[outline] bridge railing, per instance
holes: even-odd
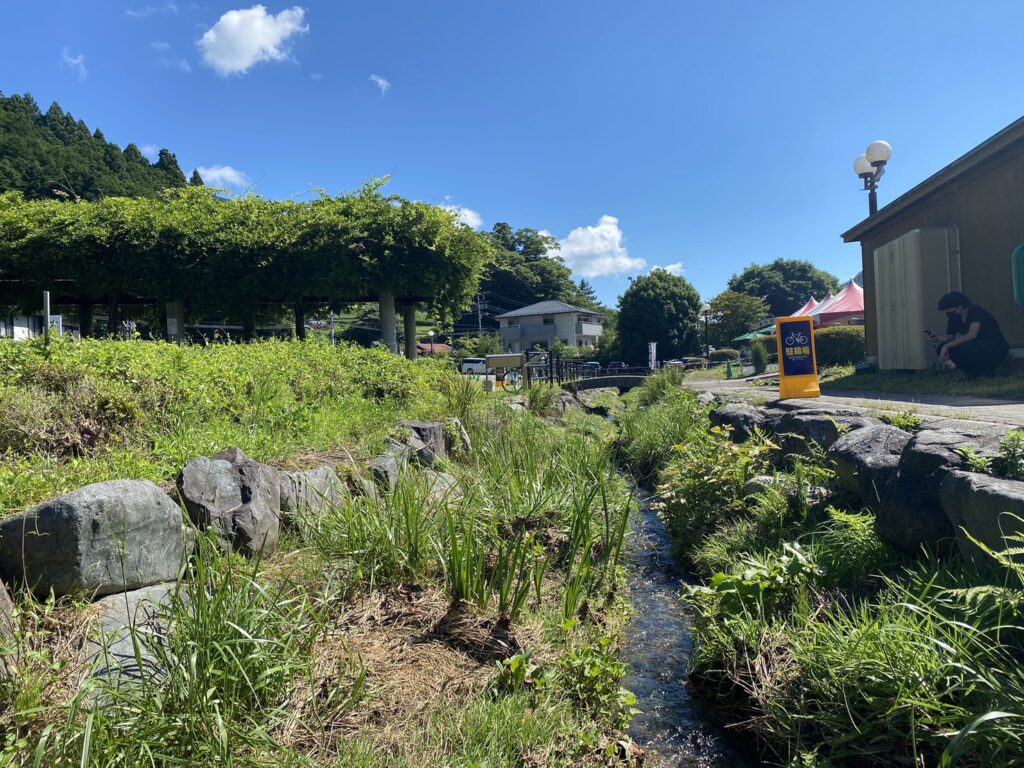
[[[654,372],[647,367],[599,367],[588,361],[565,358],[555,350],[547,352],[528,352],[525,368],[526,376],[526,385],[530,386],[535,383],[564,384],[591,378],[623,375],[646,376]]]

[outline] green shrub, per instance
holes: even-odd
[[[709,359],[714,362],[727,361],[736,361],[740,359],[740,354],[738,350],[730,348],[715,349],[710,355]]]
[[[643,408],[653,405],[662,401],[673,391],[682,386],[683,376],[680,370],[673,368],[665,368],[646,378],[643,385],[636,390],[632,397],[638,407]]]
[[[854,364],[864,360],[866,355],[865,346],[865,332],[863,326],[837,326],[817,330],[814,334],[817,363],[819,367]]]
[[[769,357],[769,352],[763,340],[759,339],[753,339],[750,344],[751,359],[756,374],[763,374],[767,369]]]
[[[869,514],[851,514],[830,507],[828,512],[829,518],[824,530],[816,540],[813,549],[815,557],[823,572],[821,582],[826,587],[858,588],[869,576],[880,574],[896,562],[894,551],[876,534],[874,517]]]

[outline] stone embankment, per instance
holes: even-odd
[[[181,471],[172,496],[150,481],[115,480],[88,485],[0,523],[0,640],[12,634],[14,608],[6,585],[25,587],[41,598],[52,595],[97,598],[98,618],[90,652],[96,663],[95,675],[136,677],[140,674],[130,627],[160,637],[159,608],[169,601],[193,551],[195,531],[212,531],[223,550],[251,557],[268,556],[276,550],[282,526],[292,525],[300,516],[325,514],[354,496],[377,498],[392,491],[408,466],[423,474],[436,499],[460,493],[455,477],[439,469],[449,456],[466,456],[473,450],[468,434],[458,418],[440,422],[403,421],[397,435],[387,440],[385,452],[360,467],[319,466],[305,471],[285,472],[253,460],[236,448],[192,460]]]
[[[938,548],[954,539],[963,556],[976,559],[981,551],[974,539],[997,552],[1015,544],[1006,537],[1024,532],[1024,483],[973,471],[968,456],[998,459],[1000,441],[1007,429],[960,420],[951,425],[938,419],[922,419],[922,428],[914,434],[889,425],[858,410],[777,403],[762,407],[746,402],[724,402],[711,411],[712,424],[730,428],[733,441],[746,441],[759,429],[780,445],[782,460],[822,449],[835,464],[839,486],[875,514],[878,535],[903,551],[918,551],[921,547]],[[705,402],[711,405],[710,398],[704,393]]]

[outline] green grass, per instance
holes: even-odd
[[[84,484],[115,478],[149,479],[159,483],[171,481],[183,465],[197,456],[236,446],[260,461],[280,462],[298,454],[346,448],[372,450],[399,418],[429,418],[445,414],[449,403],[445,395],[460,385],[447,364],[428,360],[412,363],[381,351],[316,342],[269,342],[192,347],[140,342],[87,341],[54,343],[47,351],[38,343],[0,343],[0,517]]]
[[[1019,661],[1024,640],[1024,570],[1011,553],[991,555],[1001,568],[979,568],[959,560],[899,557],[878,537],[869,512],[835,507],[841,501],[827,492],[833,471],[823,454],[793,464],[787,473],[771,469],[772,445],[756,440],[737,446],[711,426],[695,402],[666,395],[658,403],[622,415],[623,440],[639,438],[653,447],[642,454],[657,476],[660,512],[675,540],[677,550],[694,568],[702,581],[686,589],[684,597],[693,611],[695,649],[691,657],[691,684],[739,728],[755,736],[772,764],[792,766],[1011,766],[1024,762],[1024,679]],[[671,435],[672,449],[654,448],[655,436],[645,436],[642,429],[664,422],[687,422],[688,430]],[[767,472],[776,478],[765,490],[747,496],[743,489],[746,477]]]
[[[863,374],[854,374],[852,367],[839,367],[822,371],[822,391],[851,391],[881,393],[986,397],[1008,399],[1024,399],[1024,380],[1017,372],[1005,372],[992,377],[969,380],[960,372],[920,371],[914,372],[880,371]]]
[[[259,457],[285,459],[311,449],[370,451],[400,416],[461,415],[475,449],[447,466],[460,480],[461,494],[437,498],[417,471],[405,470],[396,490],[377,499],[355,497],[324,513],[300,515],[267,561],[249,561],[223,553],[205,535],[163,617],[169,632],[163,641],[143,630],[134,634],[138,649],[150,651],[165,677],[123,687],[97,678],[78,691],[81,641],[88,629],[89,611],[85,605],[37,603],[30,595],[19,595],[18,634],[0,656],[19,664],[19,674],[0,683],[0,765],[49,766],[221,765],[228,766],[571,766],[604,764],[606,750],[624,736],[635,700],[619,687],[625,671],[615,654],[628,612],[621,549],[636,502],[611,462],[615,428],[604,419],[576,413],[557,426],[529,413],[517,413],[434,363],[411,364],[377,352],[282,342],[208,349],[94,342],[55,349],[49,356],[32,347],[0,349],[27,427],[7,444],[3,467],[29,482],[6,493],[11,506],[89,479],[119,476],[133,455],[135,476],[169,479],[184,458],[212,443],[239,445]],[[106,418],[112,403],[119,409],[98,442],[67,453],[57,428]],[[516,658],[530,660],[530,675],[507,675]],[[70,409],[48,400],[55,391],[67,396]]]

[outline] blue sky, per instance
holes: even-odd
[[[884,205],[1024,113],[1024,2],[787,2],[656,0],[593,0],[304,2],[300,4],[147,0],[0,0],[0,92],[33,94],[44,110],[54,100],[115,142],[171,148],[184,169],[205,168],[209,177],[275,198],[304,197],[315,186],[341,193],[374,176],[392,176],[391,190],[409,198],[466,208],[465,219],[488,229],[498,221],[545,230],[559,238],[577,277],[589,277],[606,303],[613,303],[633,277],[660,265],[680,272],[707,298],[722,290],[730,276],[748,264],[783,257],[806,258],[846,279],[859,271],[859,248],[842,244],[838,235],[865,216],[867,202],[851,162],[873,139],[886,138],[895,150],[879,192]]]

